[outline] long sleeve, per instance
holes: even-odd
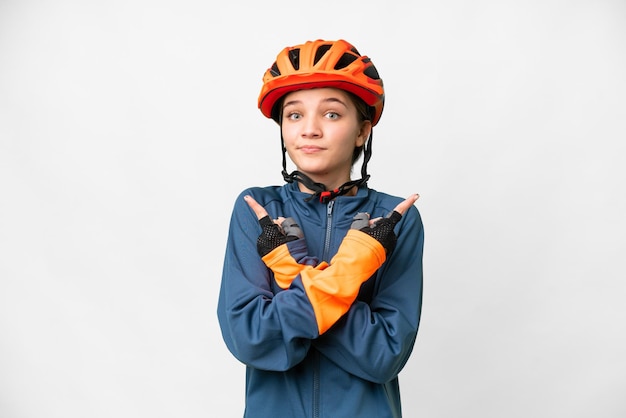
[[[317,258],[309,256],[305,238],[301,238],[296,240],[288,242],[276,248],[261,258],[274,275],[274,279],[279,287],[283,289],[289,288],[294,280],[306,266],[318,267],[319,262]]]
[[[303,286],[313,308],[318,325],[319,333],[322,334],[335,324],[337,320],[346,313],[358,295],[362,283],[369,279],[384,262],[386,257],[384,249],[380,243],[365,233],[355,230],[349,230],[342,242],[337,252],[329,264],[324,262],[316,265],[305,263],[303,259],[312,260],[307,257],[302,257],[306,250],[305,246],[298,241],[281,245],[265,256],[262,261],[273,271],[275,280],[283,288],[290,286],[295,278],[300,278],[293,287]]]
[[[398,226],[398,241],[395,249],[387,262],[377,273],[378,289],[369,303],[358,301],[354,303],[346,315],[341,318],[338,323],[322,336],[313,342],[315,348],[344,370],[367,380],[379,383],[384,383],[396,377],[406,363],[413,348],[419,325],[421,313],[423,285],[423,274],[422,261],[424,237],[422,222],[417,209],[413,207],[407,212]]]
[[[303,289],[296,288],[274,294],[271,287],[271,277],[270,272],[257,253],[256,240],[261,230],[255,216],[243,201],[242,194],[237,200],[231,217],[229,235],[226,248],[218,306],[218,318],[225,343],[234,356],[247,365],[264,370],[286,370],[298,363],[307,355],[311,339],[318,337],[317,321],[311,305]]]
[[[315,266],[298,264],[289,253],[289,247],[285,244],[275,250],[262,260],[256,253],[256,238],[261,231],[251,211],[236,204],[231,220],[218,307],[218,315],[224,339],[231,352],[241,361],[257,368],[272,370],[284,370],[298,363],[306,354],[311,340],[325,332],[348,311],[358,294],[361,284],[370,278],[385,261],[385,251],[380,243],[368,235],[356,230],[348,231],[330,264],[323,262]],[[267,266],[283,270],[302,268],[288,289],[274,294],[271,288],[272,276]]]

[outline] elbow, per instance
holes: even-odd
[[[302,361],[307,354],[310,344],[308,340],[296,338],[285,341],[284,335],[280,333],[266,334],[268,333],[247,332],[247,327],[238,325],[239,322],[232,317],[221,316],[219,321],[223,339],[228,349],[236,359],[247,366],[258,369],[272,371],[286,371]]]
[[[373,366],[370,372],[370,376],[369,380],[378,384],[384,384],[396,378],[404,367],[410,356],[413,348],[417,333],[413,333],[406,337],[403,342],[393,345],[388,345],[377,350],[378,355],[372,363]]]

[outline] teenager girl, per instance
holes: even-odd
[[[403,199],[368,188],[367,164],[372,152],[372,128],[379,121],[384,105],[384,86],[373,63],[345,40],[331,41],[318,40],[283,49],[265,74],[258,104],[262,113],[279,124],[283,157],[283,176],[286,182],[283,186],[256,187],[243,191],[235,203],[231,219],[218,306],[218,316],[225,343],[234,356],[246,365],[245,418],[314,418],[401,417],[398,376],[409,357],[417,335],[422,301],[422,269],[423,229],[420,215],[414,204],[419,195]],[[362,157],[361,179],[351,180],[352,166]],[[297,168],[291,174],[286,171],[286,154]]]

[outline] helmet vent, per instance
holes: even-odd
[[[363,70],[363,73],[368,77],[375,80],[379,80],[380,78],[379,74],[373,64]],[[368,59],[364,59],[363,62],[368,63],[371,61]]]
[[[317,50],[314,58],[314,62],[313,65],[317,64],[318,62],[323,56],[331,47],[333,45],[326,44],[325,45],[321,45]]]
[[[348,53],[344,53],[340,59],[339,59],[334,67],[335,71],[346,67],[356,60],[358,57],[354,55]]]
[[[275,61],[270,69],[270,72],[272,76],[276,77],[281,75],[281,73],[278,67],[276,62]]]
[[[289,51],[289,58],[295,70],[298,70],[300,65],[300,61],[299,57],[300,55],[300,50],[301,49],[297,48]]]
[[[382,113],[385,98],[383,82],[376,68],[368,57],[360,54],[354,46],[342,39],[335,41],[318,39],[297,45],[284,47],[263,76],[263,85],[258,98],[258,105],[263,115],[272,119],[280,125],[281,119],[282,102],[285,96],[291,92],[311,88],[339,88],[354,95],[364,102],[364,106],[359,102],[359,113],[365,118],[371,120],[372,126],[376,125]]]

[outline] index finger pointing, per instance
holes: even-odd
[[[419,196],[418,194],[413,194],[403,201],[396,206],[395,211],[402,215],[418,200]]]
[[[251,209],[254,211],[256,215],[259,220],[266,216],[268,216],[268,214],[264,207],[259,204],[255,199],[248,195],[247,194],[244,198],[244,199]]]

